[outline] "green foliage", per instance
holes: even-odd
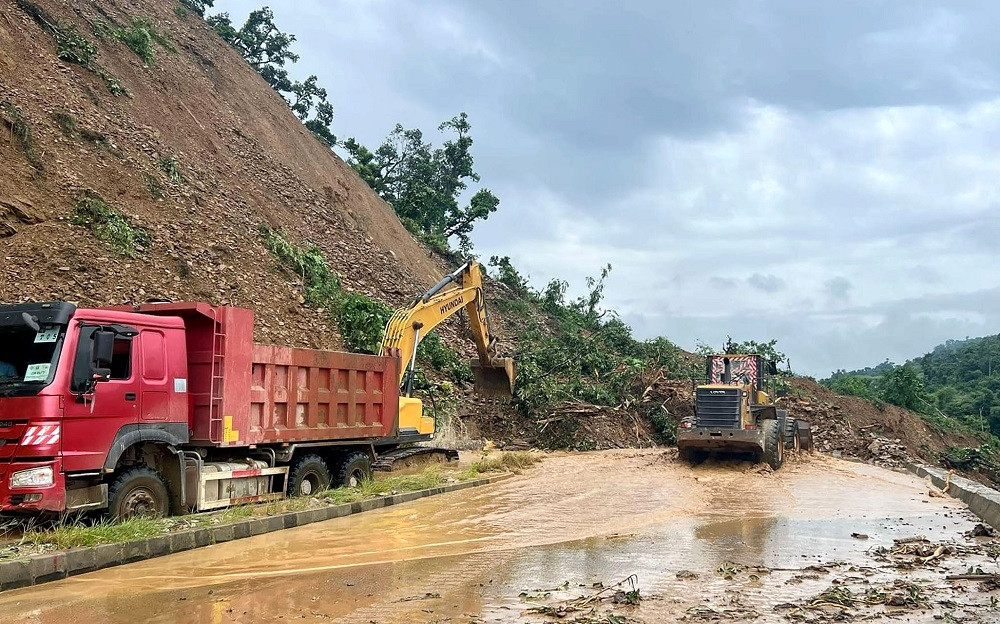
[[[102,68],[97,66],[91,66],[96,75],[101,78],[109,92],[111,94],[115,96],[126,96],[130,95],[129,92],[119,80]]]
[[[741,342],[734,341],[731,337],[727,336],[727,340],[722,353],[737,355],[761,355],[765,362],[774,362],[779,368],[780,374],[780,365],[785,364],[788,368],[789,362],[787,356],[776,348],[777,340],[775,339],[765,342],[760,342],[752,340]]]
[[[178,8],[183,11],[185,7],[192,10],[199,16],[204,17],[206,10],[214,6],[214,0],[180,0],[181,6],[174,8],[176,13]],[[184,16],[179,14],[182,18]]]
[[[182,5],[180,4],[174,7],[174,12],[177,17],[182,19],[186,18],[188,14],[188,10]]]
[[[148,189],[152,198],[156,200],[164,199],[164,189],[157,178],[154,176],[146,174],[145,178]]]
[[[43,171],[43,165],[35,148],[31,129],[20,108],[8,101],[0,101],[0,118],[4,123],[14,141],[19,145],[30,165],[39,173]]]
[[[659,369],[670,375],[683,376],[688,373],[680,350],[664,338],[640,342],[632,336],[630,328],[613,313],[600,308],[604,295],[604,284],[612,268],[605,267],[598,278],[587,279],[588,293],[575,299],[568,299],[566,282],[553,280],[543,292],[534,291],[508,260],[498,258],[494,264],[500,271],[500,279],[513,290],[523,290],[522,305],[545,311],[554,327],[544,326],[533,320],[532,315],[523,315],[517,354],[518,377],[515,387],[515,402],[526,414],[542,414],[563,403],[581,402],[612,407],[641,403],[641,393]]]
[[[489,266],[494,267],[497,271],[496,279],[501,283],[508,287],[513,293],[521,297],[525,297],[529,295],[530,289],[527,278],[520,274],[514,266],[508,256],[499,257],[497,256],[492,256],[489,262]]]
[[[158,166],[168,177],[171,184],[178,185],[185,183],[186,181],[180,169],[180,166],[176,158],[171,156],[169,157],[162,157],[157,162]]]
[[[300,57],[291,51],[291,46],[296,40],[296,36],[280,31],[274,22],[273,10],[266,6],[251,12],[242,26],[237,30],[228,13],[222,13],[208,17],[208,22],[222,38],[240,53],[243,57],[265,80],[272,88],[281,93],[292,92],[293,84],[285,68],[288,63],[296,63]]]
[[[886,361],[877,366],[848,372],[840,369],[822,383],[836,389],[863,390],[865,385],[871,386],[877,398],[920,412],[928,420],[937,426],[955,428],[956,424],[981,434],[989,432],[1000,436],[1000,369],[1000,335],[957,341],[951,340],[935,348],[932,352],[901,365]],[[847,393],[868,397],[855,390]]]
[[[145,229],[135,226],[119,211],[111,207],[99,196],[88,190],[79,199],[74,210],[71,223],[88,228],[95,237],[122,255],[136,257],[151,245],[153,239]]]
[[[62,60],[75,64],[88,65],[95,60],[97,53],[96,46],[91,42],[73,26],[69,26],[56,31],[56,39],[58,51],[57,55]]]
[[[351,137],[342,144],[349,154],[348,163],[396,212],[405,226],[418,237],[428,237],[436,242],[435,247],[445,246],[451,237],[457,237],[463,249],[471,248],[469,237],[477,221],[485,220],[498,209],[499,199],[488,189],[478,189],[463,208],[458,201],[471,182],[479,182],[480,178],[473,166],[471,128],[466,114],[462,113],[440,125],[437,130],[455,135],[438,148],[433,148],[419,129],[407,129],[398,124],[379,148],[374,153]]]
[[[291,94],[295,98],[289,102],[293,111],[310,131],[322,142],[330,147],[335,146],[337,141],[336,137],[331,130],[334,112],[332,105],[328,102],[326,89],[318,86],[318,77],[312,74],[304,82],[296,82],[292,85]]]
[[[295,114],[318,140],[332,148],[337,144],[337,138],[331,129],[334,113],[333,105],[329,103],[327,90],[319,86],[317,76],[311,75],[304,81],[292,81],[285,66],[299,61],[299,56],[291,51],[291,45],[297,40],[295,36],[281,31],[275,24],[273,11],[267,6],[250,13],[243,25],[237,30],[228,13],[222,13],[208,17],[207,21],[225,41],[238,51],[272,88],[284,97]]]
[[[878,390],[875,378],[855,375],[840,375],[831,379],[828,386],[837,393],[842,395],[855,396],[869,400],[874,401],[879,399]]]
[[[379,350],[385,327],[392,313],[392,309],[384,303],[379,302],[361,294],[353,293],[344,293],[337,308],[338,325],[346,345],[353,351],[376,354]]]
[[[437,333],[431,332],[422,338],[417,350],[418,360],[445,374],[455,382],[473,382],[473,375],[470,366],[455,350],[446,346]]]

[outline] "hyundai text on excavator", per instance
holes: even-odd
[[[757,461],[765,460],[773,470],[780,468],[784,461],[786,450],[812,450],[812,437],[809,423],[789,417],[787,411],[778,408],[765,388],[765,363],[761,355],[709,355],[706,360],[706,375],[708,383],[695,387],[695,416],[681,420],[677,433],[677,444],[681,458],[690,461],[696,461],[706,452],[751,453]],[[777,373],[774,363],[768,362],[768,373]]]
[[[401,382],[412,388],[415,348],[430,329],[465,307],[480,356],[474,367],[490,394],[512,392],[513,364],[499,355],[486,318],[479,265],[470,262],[391,318],[379,356],[253,344],[253,311],[194,302],[87,308],[64,302],[0,305],[0,383],[0,512],[8,514],[63,513],[102,509],[117,517],[200,511],[317,492],[331,485],[350,485],[370,476],[373,462],[411,444],[434,438],[434,420],[423,415],[420,400],[400,394]]]

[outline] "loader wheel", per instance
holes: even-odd
[[[765,432],[765,441],[764,458],[767,463],[773,470],[777,470],[782,466],[784,459],[784,438],[783,433],[779,429],[779,424],[777,420],[762,420],[761,425]]]
[[[288,496],[311,496],[329,488],[331,481],[330,472],[324,460],[316,454],[309,454],[303,456],[296,461],[290,473],[287,490]]]
[[[786,450],[790,450],[799,451],[801,446],[797,420],[786,416],[785,421],[784,441]]]
[[[811,452],[814,446],[810,423],[802,421],[796,421],[797,431],[800,441],[800,448],[804,451]]]
[[[372,466],[370,457],[367,453],[357,452],[346,455],[340,464],[337,474],[337,486],[358,487],[363,481],[372,479]]]
[[[125,470],[114,480],[109,491],[109,513],[116,519],[122,520],[139,517],[146,518],[159,518],[167,515],[169,508],[169,496],[166,483],[158,472],[144,466],[136,466]]]

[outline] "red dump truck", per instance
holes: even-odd
[[[174,303],[85,310],[68,303],[31,303],[0,306],[0,513],[66,512],[107,509],[115,517],[199,511],[317,491],[331,484],[349,484],[367,476],[378,453],[433,436],[417,423],[399,422],[399,355],[373,356],[254,344],[252,311],[202,303]]]

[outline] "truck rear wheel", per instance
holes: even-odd
[[[337,485],[347,487],[358,487],[363,481],[372,479],[372,466],[370,456],[366,453],[356,452],[346,455],[339,465],[337,476]]]
[[[120,520],[137,517],[152,518],[159,518],[167,515],[169,507],[169,495],[165,482],[159,473],[145,466],[135,466],[125,470],[115,478],[109,491],[109,513],[115,518]]]
[[[765,432],[765,439],[764,458],[767,463],[773,470],[777,470],[782,466],[784,459],[784,437],[783,433],[779,428],[779,422],[776,420],[762,420],[761,425]]]
[[[326,463],[322,458],[314,454],[309,454],[297,459],[290,473],[287,491],[289,496],[309,496],[314,495],[329,488],[331,481],[331,475]]]

